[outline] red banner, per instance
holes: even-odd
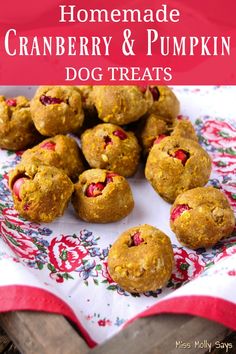
[[[125,84],[156,83],[169,84],[227,84],[236,85],[236,24],[235,19],[236,5],[234,0],[219,1],[209,0],[180,0],[160,2],[155,1],[129,0],[120,2],[101,0],[60,1],[54,0],[49,2],[44,0],[38,2],[10,0],[1,4],[0,23],[0,85],[23,85],[56,84],[77,85],[86,84],[106,84],[110,85]]]

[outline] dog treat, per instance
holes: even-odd
[[[74,189],[73,184],[67,175],[61,170],[55,167],[43,166],[39,166],[37,170],[33,172],[27,169],[27,165],[21,163],[10,173],[9,180],[9,184],[12,194],[15,208],[23,218],[36,222],[52,222],[57,217],[63,215],[64,211],[67,206]]]
[[[138,86],[94,86],[93,91],[93,97],[96,108],[98,113],[98,117],[102,120],[107,123],[111,123],[119,125],[124,125],[136,121],[146,113],[150,108],[153,102],[152,95],[148,87],[144,89]]]
[[[169,237],[155,227],[144,224],[144,225],[133,227],[122,233],[110,249],[108,257],[108,266],[109,272],[113,280],[123,289],[132,293],[139,293],[156,290],[164,287],[167,283],[171,276],[174,260],[173,251]]]
[[[170,225],[177,238],[181,244],[190,248],[195,249],[202,247],[211,247],[224,237],[230,236],[233,231],[235,224],[234,214],[226,197],[220,190],[212,187],[199,187],[185,192],[177,197],[175,202],[171,209]]]
[[[81,160],[79,148],[76,142],[73,138],[67,136],[61,135],[57,135],[57,136],[47,139],[42,142],[38,145],[32,148],[25,151],[22,156],[22,161],[32,173],[41,165],[53,166],[62,169],[73,181],[77,181],[79,174],[85,169]]]
[[[58,134],[76,133],[83,124],[84,114],[82,107],[82,101],[80,93],[77,88],[70,86],[40,86],[31,102],[31,110],[32,118],[37,129],[42,135],[49,136],[54,136]]]
[[[152,93],[154,102],[153,103],[149,111],[149,113],[153,113],[157,115],[159,115],[165,118],[166,122],[171,123],[178,116],[180,109],[180,104],[176,96],[172,90],[167,86],[150,86],[150,90]]]
[[[108,123],[102,123],[91,129],[87,130],[82,134],[81,139],[82,151],[91,168],[99,168],[111,170],[125,177],[132,176],[136,171],[138,166],[140,155],[140,148],[137,139],[134,134],[135,133],[125,131],[120,127],[116,125]]]
[[[177,196],[187,190],[192,188],[204,186],[208,181],[211,171],[211,159],[205,150],[195,141],[178,137],[167,137],[158,143],[153,145],[148,157],[145,169],[145,175],[147,179],[151,184],[155,191],[159,193],[167,202],[174,202]]]
[[[92,169],[84,172],[80,175],[79,180],[75,185],[75,191],[72,200],[75,210],[79,218],[88,222],[101,223],[107,223],[119,220],[127,216],[132,211],[134,204],[132,192],[128,183],[125,178],[110,171],[98,169]]]
[[[31,116],[30,109],[30,103],[28,99],[23,96],[19,96],[15,98],[10,98],[6,99],[4,96],[0,96],[0,148],[12,150],[21,150],[27,147],[36,143],[40,140],[40,135],[34,126]]]
[[[193,140],[198,141],[194,128],[192,124],[189,120],[183,119],[174,119],[172,124],[167,124],[164,118],[155,114],[151,114],[140,121],[140,126],[137,133],[141,142],[143,149],[144,157],[148,154],[153,144],[159,143],[163,139],[168,136],[172,136],[181,137]]]

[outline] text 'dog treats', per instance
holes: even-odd
[[[75,210],[79,218],[88,222],[101,223],[105,223],[114,222],[127,216],[132,211],[134,204],[132,192],[128,183],[125,178],[110,171],[98,169],[92,169],[84,172],[80,175],[79,180],[75,185],[75,191],[72,200]]]
[[[171,277],[174,260],[173,251],[169,237],[155,227],[146,224],[131,228],[121,234],[110,249],[108,257],[108,266],[109,272],[113,280],[119,284],[121,288],[132,293],[140,293],[150,291],[154,291],[165,286],[170,278]]]
[[[212,187],[199,187],[185,192],[177,197],[174,204],[171,209],[170,225],[180,243],[190,248],[195,249],[202,247],[211,247],[221,239],[230,236],[235,226],[235,221],[234,214],[226,197],[220,190]]]

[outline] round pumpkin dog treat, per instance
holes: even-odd
[[[7,99],[3,96],[0,96],[0,148],[12,150],[21,150],[27,147],[36,143],[40,140],[40,135],[35,128],[31,117],[30,108],[30,103],[28,99],[23,96],[19,96],[15,98],[11,98]]]
[[[211,247],[224,237],[230,236],[233,231],[235,224],[235,219],[234,214],[226,197],[220,190],[212,187],[199,187],[185,192],[177,197],[175,202],[171,209],[170,225],[177,238],[181,244],[190,248],[195,249],[203,247]]]
[[[102,123],[91,129],[87,130],[82,134],[81,139],[82,151],[91,168],[99,168],[111,170],[125,177],[132,176],[136,171],[138,166],[140,155],[140,148],[137,139],[134,134],[135,133],[125,131],[119,126],[108,123]]]
[[[153,102],[152,94],[148,88],[144,90],[138,86],[94,86],[93,91],[93,97],[96,109],[98,113],[98,117],[102,120],[107,123],[111,123],[119,125],[124,125],[136,121],[146,113],[150,108]]]
[[[33,172],[41,165],[53,166],[62,169],[73,181],[77,181],[79,174],[85,169],[81,160],[79,147],[74,139],[70,137],[62,135],[58,135],[56,136],[45,140],[38,145],[32,148],[25,151],[22,156],[22,163],[27,164],[28,168]]]
[[[132,192],[128,183],[124,177],[120,176],[113,172],[99,169],[92,169],[84,172],[80,175],[79,180],[75,185],[75,191],[73,195],[72,202],[78,217],[85,221],[97,223],[105,223],[114,222],[127,216],[132,211],[134,204]]]
[[[173,122],[174,119],[178,116],[180,109],[180,104],[176,96],[172,90],[167,86],[150,86],[150,90],[152,93],[154,102],[153,103],[149,111],[151,113],[153,113],[161,116],[164,117],[167,122]]]
[[[42,135],[49,136],[54,136],[58,134],[76,133],[83,123],[84,117],[84,113],[82,107],[82,102],[80,93],[77,88],[70,86],[40,86],[31,102],[31,110],[32,118],[37,129]]]
[[[120,235],[111,248],[108,257],[108,266],[109,272],[113,280],[123,289],[132,293],[139,293],[156,290],[164,287],[167,283],[171,276],[174,260],[173,251],[169,237],[155,227],[146,224],[134,227],[129,229]]]
[[[61,170],[54,167],[44,166],[39,166],[37,170],[32,173],[32,171],[28,170],[27,166],[21,163],[10,173],[9,180],[9,184],[12,194],[15,208],[23,218],[36,222],[52,222],[57,217],[62,215],[67,206],[74,189],[73,184],[67,175]]]
[[[140,127],[138,133],[137,133],[140,138],[143,147],[144,157],[148,154],[150,150],[153,145],[159,143],[163,139],[168,136],[173,136],[182,137],[198,141],[194,128],[192,124],[189,120],[184,119],[178,120],[180,119],[175,119],[172,124],[167,124],[163,118],[163,117],[154,114],[150,114],[150,115],[143,119],[140,123]]]
[[[155,191],[159,193],[166,201],[173,202],[179,194],[189,189],[204,186],[208,181],[211,171],[211,159],[205,150],[195,141],[178,137],[167,137],[157,144],[154,144],[148,156],[148,157],[145,169],[145,176],[151,184]]]

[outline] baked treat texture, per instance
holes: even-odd
[[[134,227],[133,227],[122,233],[111,247],[108,257],[108,266],[109,272],[112,278],[123,289],[132,293],[140,293],[150,291],[154,291],[165,286],[170,278],[171,277],[174,260],[173,251],[169,237],[155,227],[146,224]]]
[[[108,123],[102,123],[91,129],[86,130],[81,137],[81,141],[82,151],[90,167],[95,168],[107,169],[117,173],[125,177],[131,177],[137,170],[140,157],[140,147],[136,138],[133,132],[128,132],[116,125]]]
[[[217,189],[212,187],[199,187],[185,192],[177,197],[175,202],[171,209],[170,225],[177,238],[181,244],[190,248],[195,249],[202,247],[209,248],[223,238],[230,236],[233,231],[235,224],[235,219],[233,211],[224,193]]]
[[[41,137],[35,127],[31,116],[30,109],[30,102],[27,98],[23,96],[19,96],[15,98],[10,98],[6,99],[4,96],[0,96],[0,148],[11,150],[15,151],[24,149],[29,146],[33,145],[40,141]]]
[[[31,109],[32,118],[37,129],[43,136],[54,136],[58,134],[76,133],[83,124],[84,116],[80,91],[76,87],[70,86],[40,86],[36,92],[31,102],[30,111]]]
[[[134,206],[134,202],[132,192],[128,183],[125,178],[111,171],[98,169],[92,169],[84,172],[80,175],[79,180],[75,185],[75,189],[72,200],[77,216],[81,219],[89,222],[98,223],[108,223],[117,221],[127,216],[132,210]]]
[[[145,169],[145,175],[147,179],[151,184],[155,191],[161,195],[165,200],[172,203],[178,195],[189,189],[204,186],[208,181],[211,171],[211,160],[207,152],[196,142],[192,140],[174,136],[165,138],[159,143],[153,145],[148,157]]]

